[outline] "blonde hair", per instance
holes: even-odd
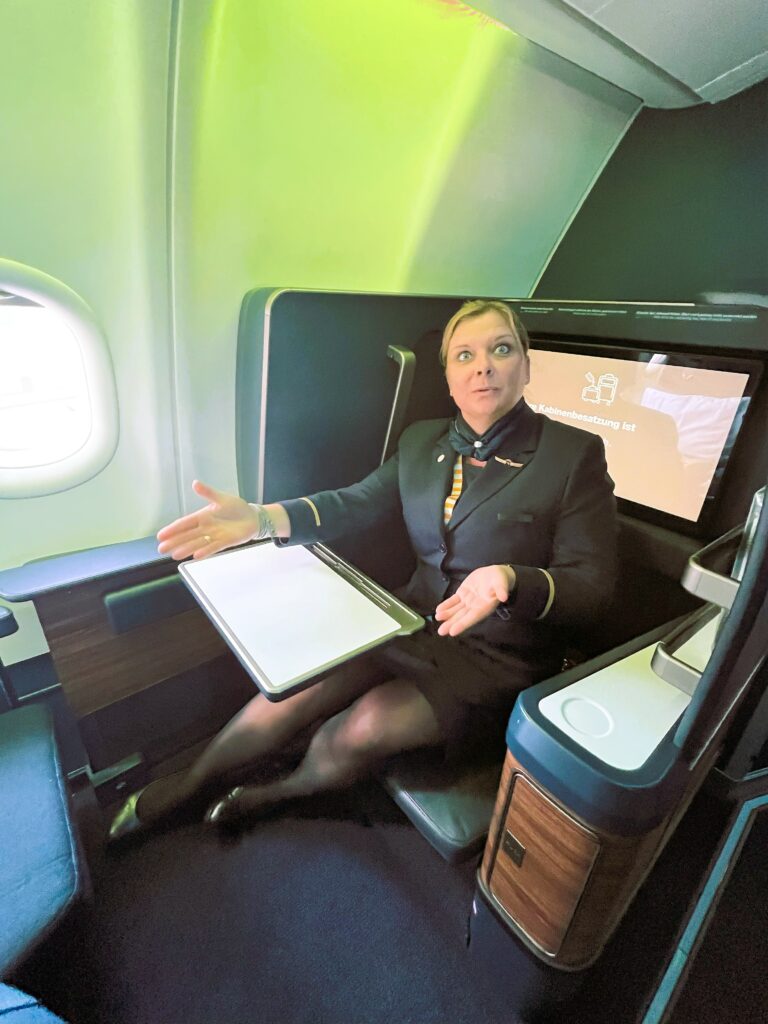
[[[528,354],[529,344],[529,338],[526,328],[516,313],[505,302],[498,300],[472,300],[464,303],[460,308],[450,319],[444,328],[440,350],[440,359],[441,365],[445,366],[447,361],[447,354],[449,343],[458,325],[464,320],[478,317],[488,312],[496,312],[507,322],[514,337],[519,341],[524,354]]]

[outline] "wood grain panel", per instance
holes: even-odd
[[[540,956],[543,951],[548,962],[570,967],[584,967],[595,960],[615,929],[718,754],[716,743],[697,764],[680,802],[671,815],[645,834],[626,837],[595,829],[572,814],[531,778],[508,750],[479,878],[481,884],[518,934]],[[517,867],[503,849],[504,833],[509,829],[523,845],[542,814],[533,795],[520,800],[521,784],[555,808],[555,815],[543,820],[544,831],[535,836],[536,857]],[[598,844],[591,870],[586,870],[589,842]],[[591,838],[579,854],[579,827]],[[573,900],[580,870],[584,871],[581,890]],[[563,849],[564,840],[575,845],[571,853]]]
[[[513,788],[504,826],[504,833],[510,833],[523,850],[519,865],[508,853],[502,836],[490,877],[490,891],[530,939],[546,953],[556,956],[561,946],[599,851],[599,842],[594,834],[570,817],[543,794],[541,790],[520,773],[513,779]]]
[[[112,633],[102,600],[106,593],[176,573],[176,566],[162,563],[62,589],[36,598],[35,605],[50,648],[61,685],[76,716],[81,717],[226,653],[227,646],[201,610],[194,609],[154,621],[123,634]]]
[[[591,877],[561,952],[562,959],[570,965],[586,964],[594,960],[619,924],[632,899],[662,851],[718,755],[718,746],[713,744],[691,774],[686,788],[678,805],[671,814],[653,829],[638,837],[603,836],[603,844],[598,867]]]
[[[491,821],[480,870],[480,877],[487,889],[489,875],[495,856],[497,846],[501,839],[502,827],[511,797],[513,773],[521,767],[507,748],[494,809]]]
[[[571,966],[585,965],[595,959],[613,932],[646,874],[660,846],[660,840],[666,828],[666,821],[643,835],[634,837],[602,836],[602,847],[599,859],[582,895],[578,911],[574,916],[565,941],[560,951],[560,961]]]

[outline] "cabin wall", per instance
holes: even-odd
[[[528,294],[561,234],[637,110],[638,100],[549,54],[480,15],[441,0],[398,0],[360,5],[359,0],[273,0],[268,4],[183,1],[180,7],[174,137],[173,278],[183,500],[191,506],[190,480],[196,475],[226,489],[236,488],[234,386],[237,321],[242,296],[253,287],[284,287],[435,294]]]
[[[3,522],[0,568],[53,554],[145,536],[195,502],[188,483],[196,475],[225,488],[236,488],[234,412],[236,328],[241,298],[251,288],[273,286],[452,294],[528,294],[561,235],[636,113],[640,102],[464,7],[441,0],[402,0],[362,5],[356,0],[271,0],[134,0],[126,4],[101,0],[7,0],[0,40],[0,81],[12,101],[3,108],[0,204],[1,255],[58,277],[90,304],[106,333],[117,377],[121,437],[113,461],[91,481],[57,495],[0,501]],[[47,649],[33,610],[26,605],[16,607],[22,630],[3,643],[2,656],[11,663]]]
[[[544,298],[688,302],[705,292],[768,293],[768,190],[765,183],[768,164],[768,82],[763,82],[724,102],[674,111],[643,110],[628,131],[568,231],[537,286],[536,296]]]
[[[105,331],[113,362],[119,401],[120,439],[113,460],[96,477],[69,491],[34,498],[0,500],[0,569],[63,551],[80,549],[148,534],[177,509],[168,305],[166,177],[168,66],[172,3],[155,0],[107,3],[102,0],[7,0],[2,6],[0,42],[0,81],[5,99],[0,126],[0,255],[58,278],[84,298]],[[2,659],[12,662],[47,649],[31,605],[15,607],[21,630],[2,645]]]

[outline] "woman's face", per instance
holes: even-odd
[[[479,434],[484,433],[497,420],[517,404],[529,379],[530,369],[528,356],[524,354],[521,344],[502,315],[492,310],[481,315],[461,320],[449,341],[446,357],[446,377],[450,393],[467,423]]]

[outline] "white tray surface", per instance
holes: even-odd
[[[280,548],[268,542],[185,565],[186,570],[201,589],[225,632],[269,680],[270,689],[278,691],[348,652],[352,652],[398,632],[399,623],[302,546]]]
[[[633,770],[642,766],[690,702],[690,697],[658,677],[651,667],[651,658],[657,646],[653,644],[616,663],[542,699],[538,706],[545,717],[578,744],[607,764],[618,769]]]

